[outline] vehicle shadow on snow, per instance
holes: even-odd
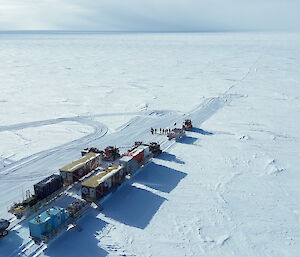
[[[9,231],[9,233],[5,238],[1,238],[0,241],[0,256],[14,256],[13,254],[18,248],[22,246],[23,242],[23,240],[18,234],[16,231]]]
[[[103,212],[106,216],[124,224],[138,228],[143,229],[149,224],[152,218],[166,199],[148,190],[140,188],[134,185],[135,182],[163,192],[171,192],[186,175],[185,173],[153,163],[150,163],[134,177],[132,185],[126,185],[112,195],[109,201],[105,202],[103,206],[104,208]]]
[[[98,246],[99,241],[96,237],[97,235],[108,223],[96,217],[98,214],[98,210],[92,210],[79,221],[78,223],[82,229],[81,233],[75,228],[73,228],[61,235],[61,237],[50,243],[47,248],[44,252],[45,255],[51,257],[62,257],[71,256],[78,257],[82,256],[97,257],[101,257],[109,255],[107,251]]]
[[[194,144],[198,139],[198,138],[187,136],[185,136],[176,141],[179,143],[186,144]]]
[[[180,164],[185,164],[185,162],[180,160],[181,159],[179,159],[173,154],[171,154],[167,152],[164,152],[157,157],[155,158],[167,161],[174,162]]]
[[[190,131],[204,135],[214,135],[214,133],[207,131],[204,130],[200,128],[198,128],[192,127],[194,128]]]

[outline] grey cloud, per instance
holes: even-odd
[[[161,30],[166,31],[209,31],[244,30],[300,30],[300,19],[298,13],[300,9],[300,2],[293,0],[239,0],[152,0],[126,0],[45,0],[41,1],[31,0],[12,0],[8,1],[0,0],[0,30],[15,29],[41,29],[76,30],[122,30],[157,31]]]

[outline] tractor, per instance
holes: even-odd
[[[104,155],[103,160],[108,161],[114,161],[120,157],[119,148],[113,146],[110,146],[106,147],[104,151]]]
[[[159,156],[162,152],[161,147],[160,149],[160,144],[159,144],[155,142],[151,142],[149,145],[149,149],[150,151],[153,155],[155,157]]]
[[[81,155],[84,156],[90,152],[104,154],[104,153],[103,151],[98,149],[99,148],[93,147],[88,147],[90,148],[85,148],[81,151]]]
[[[9,227],[10,223],[9,221],[4,219],[0,219],[0,238],[4,237],[8,235],[8,231],[7,228]]]
[[[186,119],[183,124],[182,128],[186,131],[191,131],[192,129],[192,123],[190,119]]]

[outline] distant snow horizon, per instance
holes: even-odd
[[[291,30],[262,30],[258,31],[254,30],[218,30],[204,31],[206,30],[200,31],[193,31],[185,30],[187,31],[173,30],[167,30],[163,31],[155,30],[126,30],[0,30],[0,34],[140,34],[177,34],[175,33],[182,34],[203,34],[208,33],[206,34],[238,33],[276,33],[291,34],[300,32],[300,31]]]

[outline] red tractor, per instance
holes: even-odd
[[[119,148],[113,146],[110,146],[106,147],[104,151],[104,155],[103,160],[108,161],[114,161],[120,157]]]
[[[191,131],[192,129],[192,123],[190,119],[186,119],[183,124],[182,128],[186,131]]]

